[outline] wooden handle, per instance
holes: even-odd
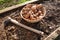
[[[13,23],[19,26],[31,31],[36,33],[40,35],[43,35],[44,33],[44,32],[34,29],[23,24],[22,24],[15,20],[9,17],[7,18]]]

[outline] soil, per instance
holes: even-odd
[[[42,3],[46,8],[46,13],[47,11],[46,15],[40,22],[32,24],[33,23],[29,23],[25,21],[22,19],[21,18],[19,12],[20,14],[20,9],[18,9],[8,12],[5,13],[7,14],[1,14],[0,17],[0,30],[1,28],[0,33],[0,39],[3,40],[41,40],[39,39],[43,40],[45,38],[57,28],[60,26],[60,1],[55,1],[49,0],[51,1],[43,1]],[[39,30],[43,31],[45,34],[42,36],[39,35],[30,31],[20,27],[21,26],[18,26],[10,22],[4,20],[7,20],[7,17],[9,16],[14,19],[18,21],[19,22],[31,27],[36,29]],[[4,21],[5,21],[5,22],[4,23]]]

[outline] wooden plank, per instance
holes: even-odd
[[[0,14],[5,13],[3,12],[9,11],[13,9],[15,9],[24,5],[30,3],[37,1],[38,0],[30,0],[32,1],[27,1],[21,4],[13,5],[15,6],[8,7],[2,10],[0,10]]]
[[[57,31],[60,30],[60,27],[58,28],[53,32],[46,38],[43,40],[54,40],[59,34],[58,35]]]

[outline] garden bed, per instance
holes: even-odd
[[[0,32],[1,36],[0,34],[0,39],[3,40],[45,40],[43,39],[48,38],[48,36],[52,33],[58,28],[60,27],[60,2],[56,1],[58,2],[54,1],[43,1],[42,4],[46,7],[46,11],[47,11],[46,15],[40,22],[33,24],[25,22],[27,21],[21,20],[20,13],[20,11],[22,7],[15,10],[10,11],[0,15],[0,30],[1,28]],[[43,37],[35,33],[20,27],[21,26],[18,26],[10,22],[6,23],[4,23],[5,19],[6,21],[8,16],[12,17],[11,18],[16,20],[21,23],[36,29],[41,31],[45,32],[44,36]],[[51,40],[56,40],[54,38]],[[48,28],[51,27],[52,27],[52,29]],[[13,28],[13,30],[10,29]],[[2,24],[2,22],[3,22],[3,23]]]

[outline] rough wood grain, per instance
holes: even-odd
[[[57,31],[60,30],[60,27],[59,27],[53,32],[46,38],[43,40],[54,40],[59,34],[58,35]]]

